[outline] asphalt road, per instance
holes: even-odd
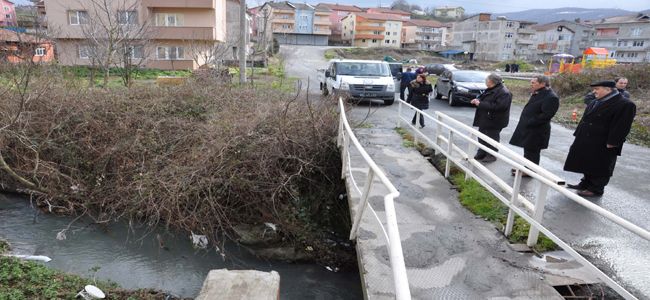
[[[549,193],[543,222],[549,229],[580,252],[589,256],[591,260],[607,272],[614,275],[626,288],[630,288],[639,298],[650,299],[650,242],[637,237],[624,229],[563,196],[553,191]],[[650,228],[650,149],[634,145],[625,144],[622,155],[618,160],[614,174],[602,197],[590,199],[596,204],[646,229]],[[327,61],[322,57],[326,47],[300,46],[282,46],[281,51],[288,75],[316,80],[316,69],[325,67]],[[542,151],[541,166],[564,179],[569,183],[577,183],[582,174],[569,173],[562,170],[566,155],[573,140],[573,131],[553,123],[549,149]],[[369,123],[395,119],[397,115],[397,105],[385,106],[378,102],[358,104],[352,111],[352,116],[358,119],[365,119]],[[431,100],[429,112],[436,110],[443,112],[470,126],[475,112],[473,107],[449,107],[445,100]],[[502,131],[501,142],[506,146],[516,126],[522,107],[513,105],[509,126]],[[508,166],[498,161],[488,166],[508,182],[512,182]],[[537,184],[534,180],[525,179],[522,188],[525,193],[534,195]],[[318,81],[310,87],[310,94],[318,94]],[[433,136],[433,128],[424,127],[424,132]],[[521,148],[510,146],[519,153],[524,153]]]

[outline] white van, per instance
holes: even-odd
[[[383,61],[363,60],[333,59],[329,63],[327,68],[319,72],[320,89],[323,95],[332,94],[354,99],[382,99],[386,105],[392,105],[395,99],[395,85],[389,64]]]

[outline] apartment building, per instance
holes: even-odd
[[[0,28],[0,62],[20,63],[26,60],[30,60],[37,63],[43,63],[52,61],[54,58],[54,48],[51,41],[41,38],[37,36],[23,33],[19,33],[14,31]]]
[[[563,20],[546,24],[532,26],[537,31],[536,35],[537,52],[538,58],[545,60],[556,54],[563,53],[570,54],[576,57],[581,56],[584,50],[590,46],[590,41],[593,30],[592,26],[582,24]]]
[[[267,23],[266,38],[269,41],[273,39],[277,40],[281,44],[306,45],[319,45],[324,46],[328,45],[328,41],[331,34],[330,28],[331,24],[330,19],[331,11],[329,8],[322,6],[315,7],[309,4],[304,4],[285,1],[281,2],[267,2],[262,7],[259,14],[266,16]],[[258,29],[261,25],[258,22]]]
[[[515,59],[522,59],[527,60],[534,59],[537,53],[536,36],[535,38],[536,31],[531,27],[536,23],[527,21],[509,20],[503,17],[499,17],[495,20],[491,19],[491,14],[482,13],[457,22],[453,23],[453,33],[452,46],[459,48],[469,53],[470,58],[474,59],[490,61],[499,61]]]
[[[144,41],[141,46],[130,46],[129,52],[135,62],[144,60],[144,67],[163,69],[195,69],[207,63],[216,43],[226,42],[226,0],[201,0],[187,1],[165,0],[137,0],[109,1],[110,8],[103,13],[88,1],[64,0],[48,0],[44,2],[49,31],[55,36],[59,63],[66,65],[92,65],[92,56],[87,38],[89,30],[98,30],[97,21],[111,19],[126,31],[133,28],[145,27],[144,34],[133,37]]]
[[[390,15],[363,13],[351,13],[342,20],[343,26],[342,39],[349,42],[351,46],[358,47],[380,47],[401,48],[401,43],[402,25],[403,21],[401,17]]]
[[[0,7],[1,11],[0,16],[0,26],[17,26],[17,18],[15,10],[15,7],[13,2],[6,0],[0,0]]]
[[[335,45],[344,44],[342,38],[342,19],[346,16],[351,13],[355,13],[364,12],[361,8],[351,5],[345,5],[324,3],[320,3],[317,7],[325,7],[331,10],[330,18],[329,19],[331,24],[330,26],[331,34],[329,38],[329,45]]]
[[[235,60],[239,58],[239,51],[241,36],[241,32],[242,30],[246,31],[245,39],[246,51],[247,55],[250,54],[252,30],[251,25],[252,21],[252,17],[247,11],[245,25],[246,28],[242,29],[240,23],[240,16],[241,0],[226,0],[226,43],[216,47],[217,51],[217,54],[221,60]]]
[[[614,58],[619,62],[629,63],[646,62],[650,61],[650,14],[639,13],[634,15],[612,17],[587,23],[594,27],[593,46],[605,48],[609,50],[610,57]]]
[[[464,17],[465,11],[463,7],[457,6],[452,7],[446,6],[441,6],[443,7],[438,7],[434,8],[434,15],[436,18],[447,19],[461,19]]]
[[[402,31],[402,48],[422,50],[439,50],[446,45],[447,29],[442,23],[432,20],[427,20],[411,19],[411,20],[403,22]]]
[[[395,17],[400,18],[403,20],[410,20],[411,18],[411,13],[400,10],[391,9],[389,8],[378,7],[376,8],[367,8],[365,12],[371,14],[380,14],[387,15]]]

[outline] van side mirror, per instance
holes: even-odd
[[[325,73],[325,77],[330,77],[331,74],[329,70],[326,70]]]

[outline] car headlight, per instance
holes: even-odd
[[[389,92],[394,92],[395,90],[395,85],[393,84],[388,84],[387,87],[386,91],[387,90]]]
[[[345,82],[342,82],[340,86],[340,89],[343,90],[349,90],[349,84]]]
[[[463,87],[457,86],[456,89],[459,92],[469,92],[469,89]]]

